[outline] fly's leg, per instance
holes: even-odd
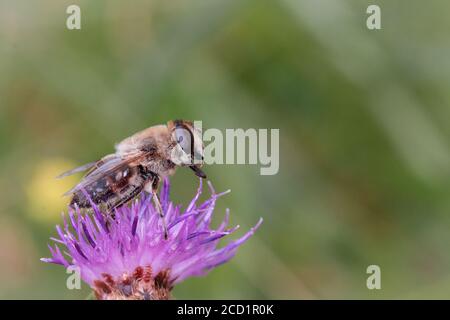
[[[152,199],[155,207],[162,222],[164,234],[164,239],[167,240],[168,238],[168,233],[167,226],[164,215],[162,207],[157,192],[160,180],[159,176],[155,173],[141,166],[142,177],[147,181],[144,188],[147,192],[152,194]]]
[[[166,223],[162,207],[160,203],[159,197],[157,193],[158,188],[160,180],[159,176],[155,174],[154,173],[153,178],[153,179],[151,183],[151,188],[152,198],[157,211],[161,219],[164,231],[164,237],[166,241],[168,238],[168,232]]]

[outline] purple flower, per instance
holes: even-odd
[[[98,299],[170,299],[170,292],[174,285],[191,276],[203,275],[209,270],[231,259],[239,246],[251,237],[262,221],[240,238],[221,248],[216,248],[220,239],[236,230],[238,226],[227,230],[229,213],[227,209],[225,219],[215,231],[210,226],[216,199],[227,192],[216,194],[211,184],[209,186],[212,194],[210,198],[201,204],[196,205],[201,193],[202,185],[201,180],[196,196],[183,211],[180,205],[174,206],[169,199],[169,180],[165,179],[160,198],[168,227],[169,237],[165,241],[161,221],[151,201],[151,195],[143,194],[128,206],[123,206],[115,210],[114,217],[105,218],[100,209],[94,205],[92,215],[68,208],[68,220],[63,215],[64,225],[56,227],[58,238],[50,238],[57,243],[53,247],[49,245],[51,257],[40,259],[45,262],[78,267],[83,280],[90,285]],[[64,247],[64,253],[59,247]]]

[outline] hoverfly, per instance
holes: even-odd
[[[200,169],[203,163],[203,146],[200,130],[194,127],[191,121],[175,120],[169,122],[165,125],[158,125],[150,127],[131,136],[122,141],[115,146],[115,153],[107,155],[97,161],[82,166],[61,174],[58,178],[65,177],[80,172],[87,171],[87,173],[77,185],[64,195],[72,195],[70,206],[77,206],[82,209],[92,209],[91,202],[111,212],[115,208],[120,207],[140,194],[143,190],[152,194],[152,198],[163,223],[165,239],[167,236],[167,230],[162,209],[157,193],[160,180],[165,177],[174,174],[177,166],[185,166],[193,170],[196,175],[202,178],[206,178],[205,173]]]

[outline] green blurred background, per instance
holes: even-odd
[[[114,143],[143,128],[177,118],[203,120],[204,128],[280,128],[280,172],[274,176],[260,176],[258,166],[215,165],[204,168],[217,190],[233,189],[231,194],[220,199],[216,213],[220,218],[228,206],[231,210],[233,224],[241,224],[240,235],[262,216],[265,220],[257,235],[244,245],[233,260],[202,278],[192,278],[175,287],[175,298],[270,298],[274,299],[335,298],[450,298],[450,49],[449,1],[393,0],[387,1],[335,0],[290,0],[102,1],[0,0],[0,298],[84,299],[90,289],[67,291],[64,268],[39,262],[40,257],[48,256],[46,245],[68,200],[60,196],[80,178],[53,179],[58,173],[112,152]],[[173,199],[182,204],[194,195],[198,181],[189,170],[179,170],[173,180]],[[367,5],[379,4],[382,11],[382,31],[369,31],[366,27]],[[382,267],[382,290],[366,289],[366,268],[373,263]],[[82,30],[66,30],[66,8],[71,4],[81,5]]]

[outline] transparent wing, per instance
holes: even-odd
[[[96,165],[97,161],[93,161],[95,162],[88,163],[79,167],[73,169],[65,172],[57,176],[56,178],[59,179],[75,174],[81,172],[83,172],[90,169]]]
[[[117,154],[109,154],[100,160],[92,162],[86,164],[68,171],[63,173],[56,177],[58,179],[66,177],[77,173],[82,172],[89,170],[90,171],[86,174],[88,175],[97,168],[99,167],[111,159],[117,158]]]
[[[95,163],[92,170],[73,188],[64,194],[66,196],[74,193],[80,190],[85,189],[90,185],[94,183],[98,180],[117,171],[122,169],[124,165],[133,165],[134,162],[136,166],[147,154],[143,152],[140,152],[126,157],[122,157],[115,155],[108,156],[107,161],[101,160]]]

